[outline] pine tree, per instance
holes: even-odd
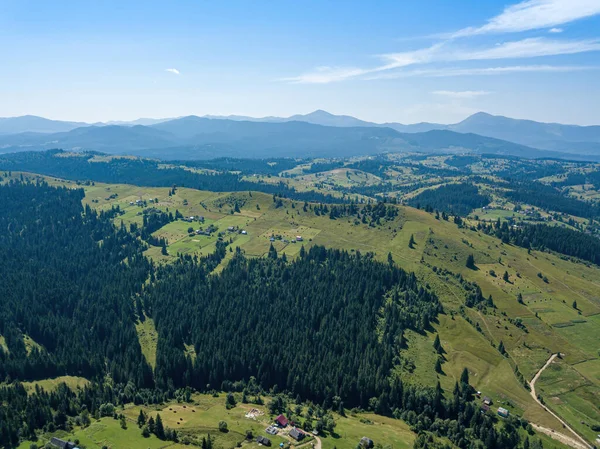
[[[137,423],[140,428],[146,424],[147,417],[143,410],[144,409],[140,409],[140,412],[138,416]]]
[[[436,334],[436,336],[433,345],[434,349],[439,353],[441,346],[440,340],[439,338],[439,334]]]
[[[466,267],[470,269],[476,269],[475,261],[474,258],[473,254],[470,254],[467,258],[466,263]]]
[[[462,372],[460,378],[460,382],[463,384],[469,384],[469,373],[467,368],[465,367]]]
[[[414,241],[414,236],[412,233],[409,240],[409,245],[408,243],[409,248],[413,249],[415,244],[416,244],[415,239]]]
[[[442,366],[440,358],[438,357],[436,361],[435,368],[434,368],[437,373],[442,373]]]
[[[503,279],[505,282],[509,282],[509,274],[506,270],[503,275]]]
[[[269,258],[273,259],[277,259],[277,252],[273,245],[274,244],[271,244],[269,249],[268,256]]]
[[[155,421],[152,416],[148,419],[147,426],[150,433],[154,433],[155,429]]]
[[[154,428],[154,433],[159,439],[164,440],[165,438],[165,432],[160,414],[157,414],[157,415]]]
[[[504,346],[503,341],[500,341],[499,345],[498,346],[498,350],[502,355],[506,355],[506,351]]]

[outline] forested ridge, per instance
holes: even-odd
[[[547,210],[551,210],[585,218],[596,217],[600,215],[600,207],[596,204],[579,200],[568,196],[559,191],[555,188],[538,182],[525,182],[521,183],[513,183],[509,186],[511,190],[506,191],[505,195],[509,200],[532,205]]]
[[[448,184],[435,188],[425,190],[409,200],[409,204],[418,208],[423,207],[429,210],[436,210],[456,215],[466,216],[474,209],[486,206],[490,201],[488,196],[479,193],[478,189],[475,185],[467,183],[462,183],[458,184]]]
[[[343,202],[343,199],[313,191],[299,192],[283,183],[273,184],[247,181],[239,174],[227,172],[209,173],[202,173],[178,167],[162,167],[166,163],[150,159],[132,158],[114,158],[107,161],[89,161],[95,156],[101,153],[83,153],[75,155],[67,155],[61,150],[50,150],[41,152],[23,152],[0,156],[0,170],[25,171],[77,181],[90,181],[110,183],[124,183],[142,186],[165,187],[179,186],[219,192],[242,191],[258,191],[303,201],[316,201],[326,203]],[[194,164],[187,161],[188,166],[212,167],[226,169],[225,159],[213,165],[201,163]],[[242,163],[240,159],[230,168],[238,168]],[[255,166],[264,164],[251,164]]]
[[[274,401],[313,400],[330,409],[336,396],[345,404],[404,419],[417,431],[431,431],[447,437],[460,448],[493,448],[517,447],[519,418],[512,418],[498,425],[494,416],[480,414],[466,370],[452,392],[404,384],[391,370],[401,357],[405,329],[423,332],[442,310],[437,297],[412,274],[397,268],[391,260],[386,263],[375,261],[372,254],[351,253],[314,246],[291,262],[271,249],[267,258],[250,260],[239,251],[218,275],[212,272],[226,254],[226,243],[220,241],[214,254],[200,259],[182,255],[175,263],[156,268],[142,254],[146,244],[128,229],[111,224],[116,210],[99,213],[81,205],[83,190],[12,181],[0,187],[0,296],[0,333],[6,340],[8,351],[0,350],[0,376],[6,384],[0,388],[0,446],[14,448],[22,438],[34,439],[39,428],[51,431],[89,422],[90,416],[112,416],[115,406],[131,402],[151,404],[178,397],[190,386],[200,391],[230,389],[233,384],[247,390],[252,375],[257,379],[251,394],[284,391],[286,396],[275,396]],[[17,380],[38,379],[60,374],[79,375],[92,379],[92,385],[76,393],[63,386],[51,394],[38,390],[28,394]],[[154,318],[159,338],[154,373],[142,355],[134,323],[149,316]],[[23,340],[25,333],[41,346],[28,352]],[[194,345],[195,358],[185,354],[183,345]]]
[[[506,243],[511,243],[521,247],[542,250],[551,250],[565,255],[579,258],[596,264],[600,264],[600,241],[597,237],[561,226],[551,226],[542,224],[530,225],[526,225],[519,227],[515,227],[509,226],[507,222],[496,222],[495,224],[485,225],[481,225],[478,227],[488,234],[493,235],[500,239]]]

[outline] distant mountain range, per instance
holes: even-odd
[[[321,110],[304,115],[256,118],[241,116],[194,116],[158,119],[144,118],[129,122],[89,123],[59,121],[33,116],[0,118],[0,153],[55,148],[71,150],[94,150],[117,154],[133,154],[161,158],[203,159],[221,156],[244,157],[316,157],[344,157],[392,151],[451,152],[466,152],[538,157],[581,158],[600,160],[600,126],[581,126],[541,123],[527,120],[518,120],[479,112],[458,123],[449,125],[426,123],[408,125],[397,123],[374,123],[343,115],[334,115]]]

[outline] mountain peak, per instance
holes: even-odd
[[[326,111],[321,109],[318,109],[314,111],[305,115],[307,117],[334,117],[334,114],[332,114]]]

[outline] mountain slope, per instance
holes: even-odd
[[[31,115],[27,115],[25,116],[0,118],[0,134],[14,134],[27,132],[36,133],[49,133],[66,132],[79,127],[86,126],[88,124],[81,122],[73,122],[53,120]]]
[[[600,152],[600,126],[586,126],[566,125],[554,123],[544,123],[527,120],[521,120],[500,116],[496,116],[481,112],[471,116],[459,123],[448,126],[448,129],[459,132],[468,132],[510,141],[539,148],[557,151],[576,152]]]

